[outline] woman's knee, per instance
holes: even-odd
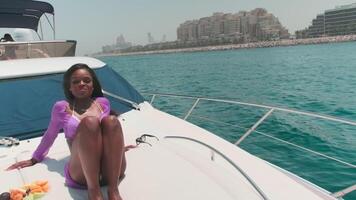
[[[98,118],[96,117],[90,116],[88,116],[81,119],[81,121],[79,125],[80,130],[81,130],[85,129],[87,133],[88,132],[96,132],[100,131],[100,122]]]
[[[117,130],[121,131],[121,126],[119,121],[116,116],[111,115],[104,117],[101,121],[101,127],[105,130],[110,130],[108,131],[114,130],[118,131]]]

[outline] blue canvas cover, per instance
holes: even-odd
[[[5,28],[25,28],[32,29],[37,31],[39,19],[44,13],[48,13],[54,15],[54,9],[52,5],[48,3],[44,2],[27,0],[0,0],[0,27]]]
[[[10,136],[17,137],[21,139],[29,138],[42,135],[47,128],[50,118],[52,106],[57,101],[66,99],[65,98],[62,87],[63,74],[52,74],[54,75],[49,75],[6,80],[0,80],[0,89],[1,95],[0,100],[0,104],[2,108],[0,114],[0,136]],[[143,102],[144,98],[124,79],[112,69],[106,65],[105,67],[95,70],[95,71],[104,90],[132,101],[138,104]],[[111,103],[112,109],[120,113],[124,113],[132,109],[128,104],[108,97]]]

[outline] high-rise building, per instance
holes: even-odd
[[[337,35],[355,34],[356,32],[356,3],[353,4],[336,7],[335,9],[327,10],[325,12],[325,34],[330,36]]]
[[[248,36],[249,30],[249,19],[248,12],[244,11],[240,11],[238,14],[240,19],[240,31],[245,37]]]
[[[322,14],[317,15],[317,17],[312,20],[312,24],[306,30],[298,31],[296,32],[297,38],[314,37],[330,36],[341,35],[356,34],[356,3],[347,5],[339,6],[333,9],[327,10]]]
[[[224,29],[223,32],[228,35],[236,35],[240,34],[240,19],[239,15],[235,14],[227,14],[225,17],[224,23],[223,25]]]
[[[222,40],[227,41],[234,41],[242,39],[245,41],[271,40],[278,39],[289,38],[288,30],[283,27],[279,21],[274,15],[269,13],[264,8],[257,8],[249,12],[244,11],[234,14],[215,13],[209,17],[200,18],[199,20],[192,20],[182,23],[177,29],[177,37],[178,41],[189,41],[212,40],[218,41]]]
[[[212,17],[210,17],[211,19],[211,35],[214,37],[218,37],[219,35],[224,33],[224,13],[214,13]]]
[[[180,40],[189,41],[193,40],[198,37],[198,21],[196,20],[192,20],[194,21],[187,21],[179,26],[182,28],[177,29],[177,37],[182,39]]]
[[[194,39],[206,39],[210,37],[212,32],[212,26],[210,22],[212,20],[208,17],[204,17],[204,18],[199,19],[198,24],[198,37]],[[180,40],[184,40],[183,38]],[[179,37],[178,40],[180,39]]]
[[[318,14],[316,18],[312,20],[312,24],[308,29],[308,35],[311,37],[320,37],[325,35],[325,15],[323,14]]]
[[[153,37],[149,31],[147,34],[148,40],[148,44],[152,44],[156,42],[155,41]]]

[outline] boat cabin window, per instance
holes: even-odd
[[[2,105],[2,109],[0,113],[0,136],[10,136],[22,139],[30,138],[41,135],[43,134],[47,127],[51,116],[51,111],[52,107],[56,101],[63,100],[65,99],[62,86],[63,73],[58,73],[54,74],[50,74],[31,76],[26,76],[4,79],[0,79],[0,90],[2,95],[0,99],[0,104]],[[101,84],[103,90],[104,90],[139,104],[145,100],[129,83],[111,68],[106,66],[94,70]],[[120,113],[124,113],[133,109],[125,103],[109,96],[106,96],[110,101],[112,109]]]

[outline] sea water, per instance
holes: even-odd
[[[318,113],[356,121],[356,42],[345,43],[283,47],[202,52],[104,57],[100,58],[129,81],[133,86],[141,92],[180,94],[185,95],[227,99]],[[276,111],[241,143],[240,147],[257,156],[292,172],[330,191],[335,192],[346,187],[356,184],[356,169],[329,159],[324,158],[271,138],[274,137],[310,149],[355,165],[356,161],[356,127],[309,117]],[[187,120],[204,128],[233,143],[237,141],[249,128],[269,110],[254,107],[201,101]],[[182,100],[164,97],[156,97],[153,105],[162,110],[180,117],[185,115],[194,102],[188,99]],[[356,199],[356,191],[349,195],[345,199]],[[148,101],[150,96],[146,95]]]

